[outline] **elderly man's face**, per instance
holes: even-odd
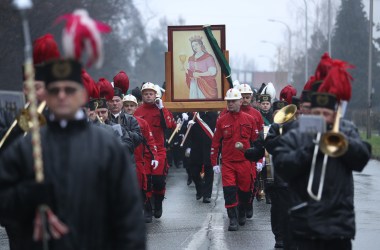
[[[49,109],[54,115],[58,119],[65,119],[69,120],[74,118],[77,111],[86,103],[87,97],[87,93],[83,87],[77,83],[72,81],[58,81],[49,84],[46,89],[46,102]]]

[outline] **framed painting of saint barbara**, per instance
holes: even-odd
[[[168,51],[166,61],[171,61],[166,63],[166,79],[170,84],[169,88],[170,96],[166,96],[172,102],[184,102],[189,103],[196,102],[203,103],[203,109],[206,102],[223,101],[224,94],[227,90],[225,86],[225,80],[217,59],[201,25],[196,26],[168,26]],[[212,25],[211,28],[213,34],[222,51],[225,51],[225,25]],[[198,106],[194,103],[190,106]]]

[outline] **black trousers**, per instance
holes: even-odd
[[[213,169],[211,165],[205,165],[204,168],[204,178],[202,181],[200,174],[201,173],[203,164],[201,163],[195,163],[192,161],[190,165],[190,169],[191,175],[195,185],[196,189],[198,195],[202,195],[204,197],[211,198],[214,174]]]
[[[289,198],[290,200],[289,191],[286,187],[280,187],[273,185],[266,189],[271,198],[271,223],[272,231],[275,237],[276,242],[279,241],[283,241],[286,249],[286,246],[289,246],[290,235],[288,223],[289,219],[288,218]]]
[[[292,245],[290,249],[293,250],[351,250],[352,248],[351,239],[336,239],[328,240],[314,239],[316,240],[308,239],[300,239],[294,238],[292,241]]]

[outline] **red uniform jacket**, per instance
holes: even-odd
[[[257,139],[258,135],[255,119],[251,116],[241,111],[237,112],[228,112],[219,118],[217,121],[215,132],[212,140],[211,153],[211,162],[213,166],[217,165],[217,158],[220,146],[222,146],[222,157],[223,161],[246,161],[246,159],[243,152],[235,148],[235,143],[239,142],[243,143],[243,147],[246,149],[250,147],[250,143]]]
[[[246,106],[242,105],[241,107],[241,111],[250,115],[255,118],[256,123],[256,127],[257,127],[259,132],[263,130],[264,124],[264,122],[261,113],[257,110],[249,105]],[[219,117],[220,117],[227,113],[228,111],[229,110],[225,109],[220,113]]]
[[[152,159],[157,159],[157,149],[153,135],[149,127],[149,125],[145,120],[140,117],[135,116],[136,119],[140,127],[141,133],[143,137],[143,143],[142,143],[135,149],[134,153],[135,157],[136,165],[141,164],[142,167],[145,159],[145,161],[150,163]],[[152,156],[151,154],[153,154],[153,157]]]
[[[165,144],[164,131],[165,128],[161,125],[161,115],[160,111],[155,104],[143,104],[137,108],[134,115],[143,118],[149,125],[150,129],[153,134],[154,139],[156,143],[158,155],[161,156],[166,156]],[[173,116],[171,112],[165,108],[162,109],[165,124],[166,128],[171,129],[176,127],[176,124],[174,120]]]

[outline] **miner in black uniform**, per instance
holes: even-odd
[[[288,247],[289,246],[287,234],[288,232],[288,216],[289,200],[290,198],[287,183],[283,181],[275,171],[273,171],[273,184],[268,187],[265,191],[271,196],[271,225],[272,231],[275,237],[275,248],[283,248],[284,246]],[[273,123],[271,126],[265,139],[265,147],[267,151],[270,155],[273,155],[278,144],[279,139],[290,129],[295,126],[296,123],[294,119],[292,119],[282,124]],[[287,105],[287,101],[277,101],[273,103],[273,109],[274,117],[279,110]],[[297,116],[294,114],[294,118]]]
[[[15,234],[16,244],[14,249],[42,249],[42,243],[33,241],[33,221],[38,205],[47,204],[57,216],[59,220],[68,227],[68,234],[60,235],[59,239],[51,238],[49,242],[49,249],[145,249],[145,231],[141,203],[134,172],[127,166],[131,165],[129,156],[112,133],[89,123],[81,107],[85,104],[87,94],[81,82],[81,67],[78,62],[71,60],[59,60],[48,63],[45,67],[47,96],[46,100],[50,113],[47,126],[40,129],[45,182],[36,184],[35,179],[31,138],[30,134],[17,140],[0,157],[0,218],[5,218],[17,228]]]
[[[272,109],[271,96],[268,94],[261,94],[259,98],[260,102],[260,112],[263,118],[264,122],[264,126],[268,126],[273,123],[273,114]]]
[[[188,136],[188,146],[186,150],[190,155],[190,170],[192,178],[196,188],[196,199],[198,200],[202,198],[204,203],[210,203],[211,201],[212,189],[214,174],[210,159],[211,147],[212,138],[205,131],[205,127],[202,128],[199,120],[193,124]],[[216,121],[218,116],[217,112],[199,112],[199,117],[207,124],[211,132],[215,131]],[[203,167],[204,172],[203,181],[200,175]],[[189,124],[192,120],[193,116],[190,116]]]
[[[340,156],[331,157],[323,153],[317,145],[315,133],[302,132],[299,128],[292,129],[282,136],[279,140],[273,156],[275,172],[288,183],[290,193],[289,225],[292,238],[291,249],[352,249],[351,240],[355,235],[355,217],[353,199],[354,192],[353,187],[353,171],[362,171],[370,158],[370,148],[361,140],[357,128],[350,121],[335,119],[341,113],[336,111],[337,99],[335,95],[327,93],[313,93],[311,97],[311,114],[323,116],[327,130],[331,130],[334,123],[339,122],[340,126],[339,131],[347,143],[347,147]],[[319,188],[322,165],[326,156],[327,162],[324,183],[320,200],[311,197],[307,191],[308,182],[311,170],[311,163],[316,156],[315,172],[312,186],[312,190],[315,194]]]

